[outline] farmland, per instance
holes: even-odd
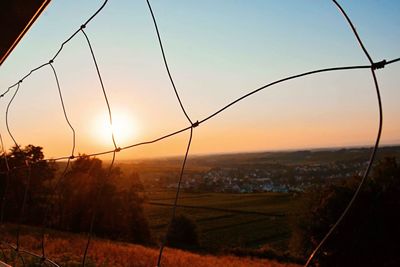
[[[329,149],[277,152],[268,152],[198,156],[190,157],[183,177],[182,189],[179,197],[177,213],[190,217],[196,224],[198,229],[201,248],[206,251],[216,251],[238,247],[247,248],[257,248],[267,245],[281,251],[285,251],[291,234],[292,224],[301,211],[301,193],[290,192],[290,188],[300,188],[300,184],[310,186],[328,184],[336,180],[345,179],[362,172],[369,157],[370,148],[344,148],[342,149]],[[154,240],[158,241],[166,231],[167,225],[171,217],[172,207],[176,192],[176,184],[181,165],[181,158],[164,158],[120,163],[119,167],[125,172],[137,172],[144,185],[145,202],[144,209]],[[247,189],[255,188],[255,182],[262,178],[270,177],[266,184],[270,183],[277,187],[284,185],[289,189],[289,193],[275,192],[255,192]],[[389,146],[381,148],[378,154],[378,160],[388,156],[400,156],[400,146]],[[238,183],[239,188],[246,193],[223,192],[223,188],[229,187],[231,183]],[[195,180],[193,187],[187,186],[187,182]],[[203,186],[209,181],[208,187]],[[251,186],[246,188],[246,183]]]
[[[178,207],[177,212],[186,215],[195,221],[199,230],[201,246],[206,250],[214,250],[220,248],[245,247],[256,248],[262,245],[267,244],[282,249],[286,247],[287,241],[290,236],[289,218],[295,211],[297,194],[285,193],[264,193],[242,194],[214,193],[193,193],[183,192],[179,198]],[[166,230],[167,224],[171,215],[171,207],[175,194],[171,189],[170,191],[161,191],[149,193],[147,197],[149,199],[145,203],[145,212],[148,218],[152,232],[155,238],[160,237]]]

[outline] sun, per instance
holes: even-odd
[[[132,116],[127,112],[117,111],[112,112],[112,127],[110,124],[108,114],[103,114],[97,117],[95,121],[94,130],[94,134],[99,142],[104,143],[112,143],[112,133],[114,133],[115,140],[118,146],[121,146],[122,144],[126,145],[133,141],[137,135],[138,129],[137,124],[133,116]]]

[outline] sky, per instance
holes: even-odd
[[[269,0],[237,1],[152,0],[152,6],[157,20],[171,72],[184,106],[193,121],[200,120],[237,98],[265,84],[291,75],[321,68],[368,64],[347,23],[331,1],[294,0],[276,1]],[[191,154],[198,154],[373,145],[378,125],[378,110],[375,90],[370,71],[366,69],[313,75],[273,86],[250,97],[196,128],[194,132]],[[166,73],[152,20],[145,1],[110,0],[102,11],[87,26],[86,30],[97,58],[115,123],[116,143],[121,147],[153,139],[188,126],[188,122],[181,110]],[[68,116],[76,131],[77,153],[94,153],[114,148],[108,129],[107,108],[88,46],[83,35],[80,33],[66,45],[53,64],[58,74]],[[55,80],[51,68],[47,66],[36,72],[23,82],[17,95],[10,107],[8,118],[10,129],[20,145],[32,144],[43,146],[46,157],[69,156],[71,149],[71,131],[64,119]],[[0,91],[4,91],[32,69],[50,60],[65,40],[102,5],[103,1],[53,0],[0,68]],[[357,0],[353,1],[340,1],[355,25],[366,47],[375,61],[400,57],[400,2],[396,0]],[[382,144],[400,144],[399,104],[400,62],[377,71],[384,109],[384,122]],[[190,132],[185,132],[155,144],[123,151],[117,155],[117,159],[182,155],[186,147]],[[0,99],[0,131],[6,147],[11,147],[12,143],[5,126],[5,111],[15,88],[8,95]]]

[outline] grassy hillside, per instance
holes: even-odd
[[[158,248],[150,248],[138,245],[107,241],[109,240],[94,239],[90,248],[87,266],[117,266],[152,267],[156,266],[158,252]],[[188,266],[195,267],[207,267],[216,266],[239,267],[249,266],[256,267],[266,266],[277,267],[295,267],[298,265],[279,263],[275,261],[236,257],[226,255],[222,256],[201,255],[174,249],[166,248],[163,255],[162,266],[169,267],[184,267]],[[63,266],[80,266],[82,254],[86,243],[86,237],[81,235],[63,233],[52,231],[46,241],[46,255],[51,259]],[[29,229],[24,229],[21,237],[21,247],[40,254],[40,239],[35,235],[31,233],[36,231]],[[24,253],[25,262],[26,266],[37,266],[38,260],[30,257]],[[10,249],[2,249],[6,254],[0,254],[1,260],[10,262]],[[11,240],[16,238],[7,233],[6,239]],[[29,230],[30,234],[24,232]]]

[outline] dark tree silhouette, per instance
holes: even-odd
[[[372,177],[365,185],[358,198],[349,212],[337,229],[322,248],[314,264],[322,266],[398,266],[400,259],[400,254],[398,253],[400,236],[400,218],[399,214],[400,206],[400,169],[395,158],[387,158],[375,166]],[[298,224],[292,239],[299,250],[307,255],[323,237],[339,216],[350,199],[361,177],[354,177],[350,180],[309,195],[310,207]]]
[[[183,215],[178,215],[180,216],[175,217],[173,221],[172,221],[168,230],[167,237],[167,245],[169,246],[187,250],[196,249],[199,245],[197,226],[193,220],[188,217]]]
[[[29,180],[29,188],[26,203],[26,208],[24,214],[24,222],[32,224],[39,224],[43,221],[44,211],[46,208],[46,203],[49,201],[50,195],[49,189],[54,176],[55,169],[53,164],[43,160],[44,155],[40,146],[29,145],[22,148],[15,146],[11,148],[10,152],[6,155],[9,167],[11,170],[7,178],[7,170],[4,158],[4,155],[2,155],[0,166],[1,175],[0,176],[1,194],[6,202],[4,213],[7,220],[12,221],[16,221],[19,216],[20,211],[24,196],[25,189],[28,185]],[[8,185],[7,192],[5,192],[7,182],[8,178]]]
[[[88,231],[92,214],[95,210],[96,212],[94,232],[98,235],[110,238],[138,243],[147,243],[151,242],[151,238],[147,220],[144,215],[142,204],[144,200],[138,195],[137,186],[131,186],[127,188],[117,183],[121,180],[122,172],[118,167],[114,167],[110,174],[108,168],[103,168],[101,159],[82,156],[72,164],[71,169],[63,180],[59,196],[59,211],[58,215],[61,229],[79,232]]]
[[[69,170],[62,176],[65,164],[56,164],[43,161],[44,157],[42,147],[30,145],[23,148],[13,147],[6,156],[11,171],[7,174],[7,169],[4,158],[0,162],[0,198],[4,204],[4,220],[10,222],[18,222],[26,186],[30,177],[29,188],[27,196],[25,210],[22,223],[41,226],[47,213],[46,226],[68,231],[81,232],[88,231],[93,211],[96,210],[95,233],[104,237],[138,243],[151,243],[151,235],[143,209],[143,199],[138,193],[143,191],[143,187],[137,174],[131,174],[128,178],[124,177],[120,169],[116,167],[109,173],[108,166],[104,167],[100,159],[89,157],[83,155],[71,163]],[[125,184],[120,181],[129,181],[131,177],[134,181]],[[56,166],[59,167],[57,178],[55,174]]]

